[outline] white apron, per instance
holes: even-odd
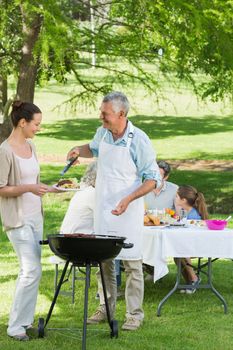
[[[138,188],[142,183],[137,174],[137,168],[133,161],[129,150],[132,139],[134,128],[130,122],[130,130],[128,138],[127,147],[118,146],[109,144],[104,141],[106,133],[102,139],[99,148],[98,167],[96,183],[96,201],[95,224],[95,232],[98,234],[122,236],[127,238],[126,242],[134,243],[134,247],[130,249],[122,249],[117,259],[125,260],[137,260],[142,259],[142,244],[143,222],[144,206],[142,197],[130,203],[126,211],[119,216],[113,215],[111,212],[123,198]]]

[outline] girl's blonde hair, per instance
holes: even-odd
[[[203,193],[197,191],[196,188],[193,187],[188,185],[184,185],[179,187],[177,192],[180,198],[182,199],[186,199],[188,204],[192,207],[193,207],[198,211],[200,215],[204,220],[208,218],[208,212],[205,200]]]

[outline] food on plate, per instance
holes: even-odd
[[[176,214],[175,214],[171,217],[176,220],[180,220],[180,216]]]
[[[78,182],[76,178],[70,178],[66,179],[60,179],[56,185],[58,187],[65,189],[74,189],[79,188],[79,186]]]
[[[197,226],[200,227],[204,227],[206,225],[204,220],[197,220],[191,219],[193,220],[187,220],[188,224],[191,225]]]
[[[165,208],[165,210],[166,214],[171,215],[169,216],[174,217],[175,215],[175,211],[174,210],[169,208]]]
[[[178,221],[180,220],[179,214],[178,216],[175,211],[175,210],[169,208],[165,208],[166,217],[165,221],[169,222],[173,222],[173,220]]]
[[[150,222],[150,220],[148,216],[146,215],[144,215],[144,224],[149,224]]]
[[[148,217],[151,222],[156,226],[160,225],[160,219],[157,217],[151,214],[147,214]]]

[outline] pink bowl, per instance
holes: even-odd
[[[227,221],[225,220],[205,220],[206,224],[208,228],[208,229],[213,230],[223,230],[227,225]]]

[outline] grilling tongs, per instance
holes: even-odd
[[[78,157],[79,156],[68,159],[67,164],[61,172],[60,175],[63,176],[68,170],[77,159]]]

